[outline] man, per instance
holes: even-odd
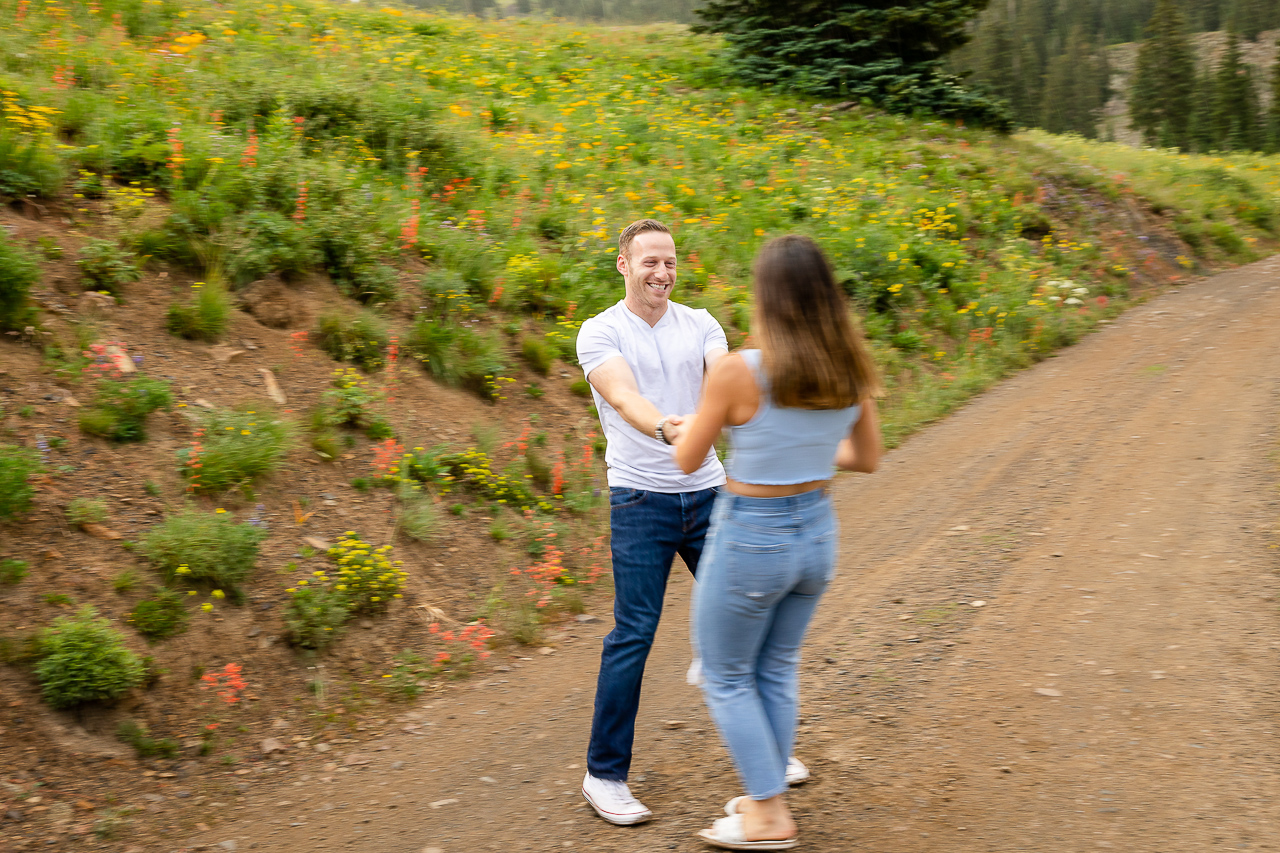
[[[578,357],[592,389],[607,441],[606,460],[610,490],[615,627],[604,640],[583,794],[603,820],[624,826],[648,820],[653,814],[631,794],[627,784],[643,671],[660,617],[669,572],[676,553],[695,574],[708,526],[716,488],[725,482],[724,470],[712,449],[697,472],[686,476],[673,460],[669,442],[678,434],[682,418],[666,414],[695,412],[704,373],[727,352],[727,339],[711,314],[669,301],[678,275],[675,244],[667,226],[647,218],[631,224],[620,234],[616,265],[625,282],[625,299],[583,324],[577,342]]]

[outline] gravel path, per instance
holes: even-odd
[[[803,716],[798,753],[814,769],[814,781],[793,794],[804,849],[817,851],[1204,850],[1280,847],[1275,803],[1280,801],[1278,588],[1280,507],[1275,456],[1280,415],[1280,257],[1193,284],[1139,306],[1085,342],[1019,375],[888,455],[876,476],[840,478],[836,489],[843,541],[840,574],[811,630],[803,673]],[[685,685],[689,578],[678,569],[647,675],[632,788],[657,814],[646,826],[616,829],[595,818],[579,795],[599,647],[611,620],[577,624],[553,643],[555,649],[411,707],[390,732],[254,776],[243,795],[202,812],[226,819],[192,835],[188,848],[381,853],[584,850],[629,852],[706,849],[693,837],[739,789],[696,690]]]

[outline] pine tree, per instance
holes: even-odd
[[[1216,79],[1211,68],[1206,63],[1202,72],[1196,78],[1192,102],[1193,106],[1189,132],[1190,149],[1203,153],[1221,149],[1221,144],[1216,127],[1217,97]]]
[[[1271,101],[1268,113],[1268,137],[1267,152],[1273,154],[1280,153],[1280,41],[1278,41],[1276,59],[1271,72]]]
[[[1139,50],[1137,68],[1129,100],[1132,126],[1141,131],[1147,144],[1167,144],[1182,148],[1188,147],[1192,107],[1191,98],[1195,82],[1195,61],[1176,0],[1159,0],[1147,27],[1146,38]]]
[[[1256,40],[1259,33],[1266,29],[1276,25],[1276,5],[1274,0],[1233,0],[1227,16],[1227,24],[1231,30],[1250,40]]]
[[[703,21],[694,31],[723,33],[729,48],[729,62],[737,76],[754,85],[775,86],[827,97],[868,98],[897,113],[925,110],[1004,128],[1009,125],[1008,109],[965,88],[959,79],[943,70],[944,57],[970,39],[969,21],[991,0],[811,0],[807,4],[786,0],[711,0],[697,11]]]
[[[1215,114],[1215,128],[1220,146],[1227,150],[1244,151],[1260,149],[1261,142],[1258,99],[1249,67],[1242,60],[1238,38],[1235,33],[1230,33],[1227,49],[1216,73],[1217,100]]]
[[[1096,137],[1099,114],[1105,103],[1107,90],[1105,73],[1081,27],[1077,26],[1072,30],[1064,52],[1050,61],[1045,75],[1044,96],[1040,126],[1054,133],[1075,132],[1090,138]]]

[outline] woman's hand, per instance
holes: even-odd
[[[691,414],[686,415],[669,415],[666,419],[666,424],[664,428],[664,435],[672,445],[677,446],[689,433],[692,429],[697,415]]]

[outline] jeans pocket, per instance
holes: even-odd
[[[637,505],[644,502],[648,495],[648,491],[632,488],[610,487],[610,509],[622,509]]]
[[[772,541],[744,541],[736,537],[725,543],[728,559],[729,579],[728,588],[730,592],[742,595],[758,604],[769,605],[783,593],[790,583],[788,576],[789,553],[793,546],[774,537]]]

